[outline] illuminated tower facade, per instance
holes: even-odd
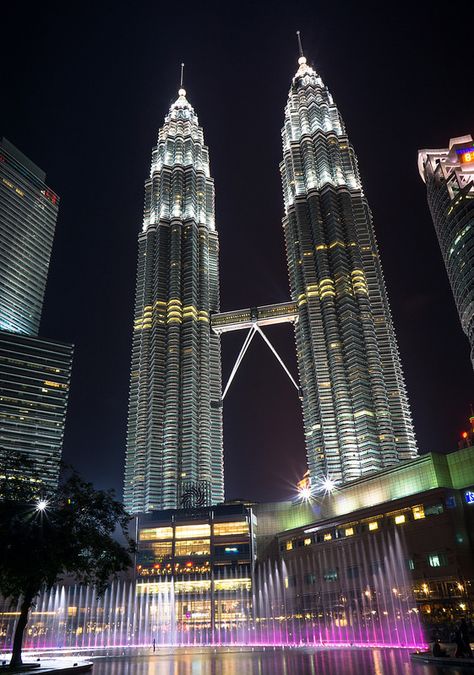
[[[474,142],[471,135],[451,139],[447,149],[419,150],[418,163],[420,174],[426,184],[428,202],[439,243],[461,322],[462,328],[469,340],[471,349],[471,359],[474,368]]]
[[[417,451],[410,411],[370,210],[362,188],[355,152],[348,138],[343,121],[330,93],[320,77],[301,54],[298,70],[291,84],[282,132],[283,154],[281,169],[285,211],[283,220],[292,299],[297,303],[299,318],[295,326],[308,462],[313,485],[328,477],[337,484],[353,480],[363,475],[416,457]]]
[[[210,314],[219,310],[218,237],[215,226],[214,201],[214,183],[210,175],[208,149],[204,144],[203,132],[184,89],[180,89],[178,99],[172,104],[153,150],[150,175],[145,185],[145,207],[143,228],[139,236],[139,245],[124,492],[124,501],[129,512],[134,513],[185,506],[203,506],[220,502],[224,498],[222,429],[220,339],[210,328]]]

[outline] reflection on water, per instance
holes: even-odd
[[[96,660],[94,664],[93,675],[301,675],[319,675],[436,675],[442,671],[434,667],[410,663],[409,651],[388,649],[324,650],[285,649],[287,650],[245,651],[207,651],[202,653],[192,650],[188,652],[180,651],[171,654]],[[451,670],[451,674],[460,675],[460,671]]]

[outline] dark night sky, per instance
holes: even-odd
[[[365,189],[372,209],[421,452],[453,450],[474,398],[468,342],[461,330],[417,169],[417,149],[446,147],[449,138],[473,132],[472,40],[467,38],[474,19],[473,3],[392,3],[330,2],[190,3],[184,2],[38,3],[27,11],[22,2],[2,7],[2,51],[0,132],[47,172],[47,182],[62,197],[45,303],[41,335],[74,342],[76,349],[63,456],[100,487],[114,487],[120,495],[124,459],[137,237],[142,222],[143,188],[159,127],[178,89],[179,63],[185,61],[185,87],[203,125],[216,187],[217,224],[221,245],[221,305],[224,310],[287,300],[289,295],[281,222],[282,199],[278,166],[281,154],[280,131],[289,84],[297,66],[296,28],[302,31],[306,55],[328,85],[342,113],[358,156]],[[228,394],[224,411],[226,496],[267,500],[288,497],[305,466],[300,404],[297,395],[267,348],[256,338]],[[296,373],[292,328],[281,324],[268,333]],[[245,334],[235,333],[223,337],[223,365],[225,381]]]

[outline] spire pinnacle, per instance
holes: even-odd
[[[184,97],[186,96],[186,92],[184,88],[183,88],[184,68],[184,63],[181,63],[180,83],[180,88],[178,92],[179,96],[183,96]]]
[[[300,58],[299,56],[298,62],[301,66],[302,65],[306,63],[306,59],[304,55],[300,31],[298,31],[300,30],[296,31],[298,43],[299,52]]]

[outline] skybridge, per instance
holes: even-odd
[[[211,325],[214,332],[220,334],[225,332],[243,329],[249,329],[255,325],[262,326],[288,322],[295,323],[298,319],[298,315],[296,303],[290,302],[281,303],[227,312],[213,314],[211,318]]]
[[[215,314],[211,315],[211,326],[213,331],[219,335],[226,332],[248,329],[247,334],[222,395],[223,401],[251,342],[257,332],[262,338],[274,355],[301,397],[301,391],[299,385],[262,329],[262,326],[284,323],[296,323],[298,319],[298,310],[295,302],[287,302]]]

